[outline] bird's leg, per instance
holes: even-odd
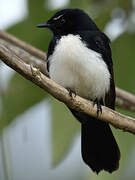
[[[73,98],[73,93],[75,98],[76,96],[76,92],[70,89],[71,88],[66,88],[69,93],[69,95],[71,98],[72,100]]]
[[[98,116],[100,112],[102,115],[102,107],[99,100],[97,98],[93,101],[93,105],[94,107],[96,103],[97,107],[97,116]]]

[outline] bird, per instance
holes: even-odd
[[[98,173],[103,170],[111,173],[119,168],[120,152],[118,145],[114,137],[110,127],[108,123],[99,120],[98,116],[102,111],[102,105],[110,108],[114,110],[115,108],[115,86],[113,69],[112,54],[110,46],[110,40],[97,26],[88,14],[83,10],[77,8],[73,9],[68,8],[60,10],[53,15],[47,22],[36,25],[40,28],[48,28],[52,33],[52,38],[50,42],[48,47],[47,58],[47,69],[49,73],[50,78],[54,81],[68,90],[69,94],[72,98],[73,94],[78,95],[88,100],[93,101],[93,106],[97,104],[97,118],[93,117],[82,112],[79,112],[71,108],[69,108],[72,113],[81,124],[81,148],[82,158],[85,163],[91,168],[93,172]]]

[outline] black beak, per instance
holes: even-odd
[[[40,28],[44,28],[42,27],[49,28],[50,26],[50,24],[45,22],[45,23],[38,24],[37,27]]]

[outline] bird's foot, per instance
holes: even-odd
[[[69,95],[71,98],[72,100],[73,98],[73,93],[75,98],[76,96],[76,92],[71,90],[70,88],[66,88],[69,93]]]
[[[93,105],[94,107],[96,103],[97,107],[97,115],[98,117],[100,112],[102,115],[102,107],[99,100],[97,98],[93,101]]]

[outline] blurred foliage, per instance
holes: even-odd
[[[124,89],[133,93],[135,93],[135,85],[133,82],[133,78],[135,74],[134,67],[135,60],[134,62],[135,53],[134,46],[135,48],[135,33],[132,33],[126,32],[121,35],[113,42],[112,47],[113,51],[114,67],[116,79],[116,84],[120,87]]]
[[[48,95],[39,88],[34,85],[16,73],[12,78],[9,84],[7,89],[2,97],[2,112],[1,116],[0,131],[7,125],[13,121],[16,117],[20,115],[28,109],[45,98],[48,98]],[[76,136],[80,129],[79,124],[73,117],[67,108],[63,104],[52,98],[50,98],[51,105],[52,111],[51,113],[52,117],[52,149],[53,165],[56,165],[61,162],[66,155],[70,150]],[[28,16],[22,21],[15,25],[11,27],[6,31],[33,45],[43,50],[43,51],[47,51],[48,44],[51,38],[51,33],[47,30],[40,30],[36,28],[36,25],[47,20],[47,19],[58,10],[52,10],[47,7],[47,0],[28,0]],[[118,86],[135,94],[134,72],[135,62],[134,60],[135,54],[134,48],[135,46],[135,32],[129,33],[127,27],[126,31],[117,38],[115,40],[112,44],[113,57],[116,83]],[[123,23],[127,23],[129,21],[131,13],[134,11],[133,2],[129,0],[70,0],[68,7],[73,8],[80,8],[85,10],[94,20],[99,27],[103,30],[112,17],[112,13],[115,8],[123,9],[125,13],[125,18]],[[134,136],[128,133],[123,133],[122,131],[113,129],[114,133],[116,137],[121,150],[121,154],[120,169],[116,172],[111,175],[107,173],[103,172],[100,174],[98,176],[92,173],[88,173],[88,179],[97,180],[97,179],[104,180],[116,180],[120,179],[127,166],[128,162],[128,158],[133,147],[135,142]],[[135,117],[134,114],[119,110],[121,112]]]
[[[7,125],[19,115],[26,111],[29,108],[39,102],[44,98],[45,98],[46,94],[45,92],[31,82],[30,82],[22,77],[22,76],[16,73],[13,77],[12,77],[7,89],[2,97],[2,105],[3,103],[0,125],[0,129],[1,129]]]
[[[67,153],[71,148],[71,146],[73,143],[75,139],[74,139],[78,133],[79,129],[80,123],[74,119],[72,114],[71,113],[64,104],[55,99],[51,97],[50,100],[51,98],[52,113],[51,111],[53,121],[52,128],[52,147],[52,151],[53,159],[52,157],[53,165],[55,166],[61,162]]]

